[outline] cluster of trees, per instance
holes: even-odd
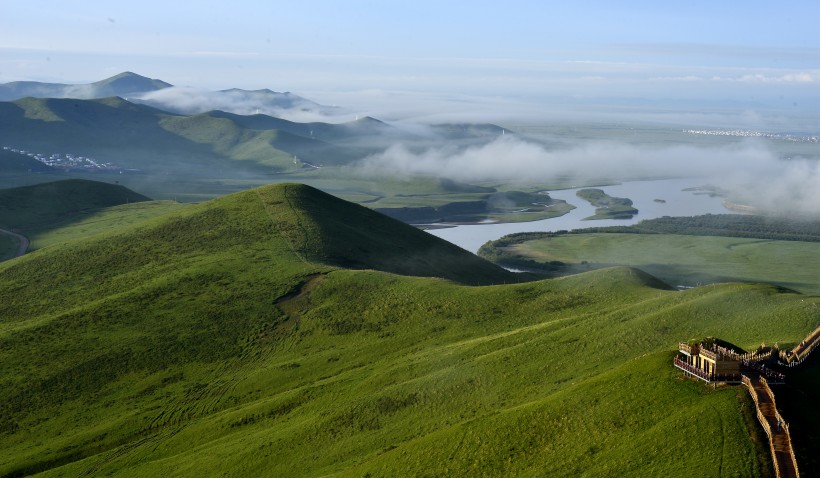
[[[600,189],[589,188],[591,189],[582,189],[577,191],[576,195],[596,207],[596,213],[592,218],[605,219],[630,219],[640,211],[633,207],[633,202],[629,199],[610,196]]]

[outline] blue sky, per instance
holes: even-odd
[[[410,114],[429,108],[459,108],[466,104],[481,104],[490,109],[502,104],[557,108],[561,105],[617,105],[623,102],[708,103],[741,110],[772,107],[808,111],[820,101],[820,2],[812,1],[617,1],[412,1],[173,1],[157,2],[0,0],[0,82],[20,80],[91,82],[128,70],[179,85],[216,89],[235,87],[294,91],[327,103],[361,105],[377,109],[388,102]]]

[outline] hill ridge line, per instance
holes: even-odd
[[[297,250],[297,249],[280,229],[271,212],[269,206],[262,195],[258,188],[254,189],[254,191],[261,203],[265,212],[274,228],[293,253],[297,257],[306,265],[316,267],[316,265],[306,259],[304,255]],[[288,188],[285,186],[283,196],[285,199],[289,208],[297,217],[297,224],[305,236],[305,242],[307,241],[306,232],[298,219],[298,213],[287,195]]]

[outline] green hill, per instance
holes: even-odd
[[[119,185],[87,180],[73,179],[0,190],[0,228],[16,229],[26,232],[40,229],[65,218],[88,210],[103,208],[116,205],[151,200],[146,197]]]
[[[502,282],[509,275],[414,229],[301,185],[269,186],[228,196],[90,238],[36,251],[0,266],[0,476],[42,475],[195,476],[508,476],[513,475],[586,476],[691,476],[765,476],[767,451],[750,416],[747,395],[735,388],[713,390],[679,377],[669,364],[676,341],[713,334],[749,349],[762,342],[795,343],[819,323],[818,300],[760,285],[729,284],[680,292],[666,290],[649,276],[627,268],[606,269],[551,281],[476,287],[445,280],[392,274],[445,275],[461,282]]]

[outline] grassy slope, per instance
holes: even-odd
[[[49,470],[52,476],[83,474],[276,476],[465,474],[469,475],[534,474],[611,476],[613,468],[628,476],[690,476],[692,468],[707,476],[763,474],[738,409],[737,388],[713,392],[677,376],[668,365],[676,340],[715,334],[749,349],[762,341],[794,342],[820,322],[813,300],[762,286],[730,284],[678,293],[649,287],[653,279],[629,268],[610,269],[557,280],[506,286],[468,287],[437,279],[404,277],[378,272],[335,269],[341,253],[362,262],[368,254],[325,246],[320,237],[359,240],[358,231],[337,230],[372,216],[335,218],[347,208],[304,187],[277,185],[198,205],[87,241],[39,251],[0,265],[0,418],[0,474]],[[692,454],[693,436],[722,445]],[[384,246],[378,227],[366,235]]]
[[[0,190],[0,227],[22,232],[31,242],[30,251],[51,244],[86,237],[94,233],[114,228],[160,214],[181,206],[171,202],[155,202],[122,186],[95,181],[73,179]],[[0,260],[9,259],[17,247],[16,241],[6,236],[0,236]]]
[[[560,261],[572,264],[571,272],[616,265],[627,265],[640,268],[671,284],[695,285],[701,283],[736,281],[773,283],[811,294],[820,295],[820,278],[812,265],[820,250],[820,244],[814,242],[784,241],[705,236],[638,234],[573,234],[525,242],[509,248],[511,253],[540,261]]]
[[[64,219],[50,223],[47,227],[40,228],[29,232],[28,236],[31,241],[31,249],[33,250],[77,240],[83,240],[96,234],[121,228],[188,207],[190,204],[167,201],[144,201],[140,202],[89,210],[74,214]]]

